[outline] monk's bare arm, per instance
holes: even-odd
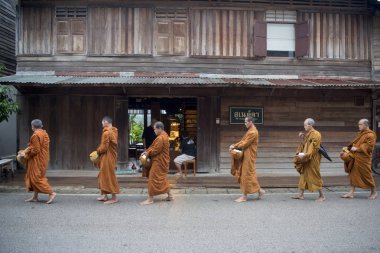
[[[35,135],[32,135],[29,146],[28,145],[27,151],[25,155],[26,160],[27,159],[36,155],[40,152],[40,144],[38,136],[34,134]]]
[[[97,153],[100,154],[106,153],[109,147],[110,140],[110,136],[109,136],[108,132],[104,132],[102,135],[102,138],[100,146],[97,149]]]
[[[257,137],[257,133],[250,133],[246,135],[242,140],[235,144],[233,146],[238,149],[245,149],[252,144]]]

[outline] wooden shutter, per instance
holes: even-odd
[[[254,40],[253,38],[254,54],[256,56],[265,57],[267,54],[267,26],[266,22],[260,22],[256,21],[254,25]]]
[[[309,52],[309,46],[310,30],[308,21],[304,21],[306,22],[302,22],[295,25],[295,33],[296,37],[295,44],[295,56],[298,57],[307,56]]]
[[[70,21],[66,20],[57,20],[57,52],[60,53],[69,53],[71,49],[70,44]]]
[[[179,22],[175,21],[174,23],[173,21],[173,54],[178,55],[186,55],[186,51],[187,45],[186,46],[187,40],[187,23],[185,22]]]
[[[81,19],[75,19],[71,20],[67,19],[63,19],[61,20],[57,20],[56,27],[57,25],[57,53],[85,53],[85,47],[86,43],[85,38],[85,33],[86,29],[85,24],[85,20]]]
[[[71,22],[72,48],[72,52],[75,53],[84,53],[85,47],[85,24],[84,20],[72,20]]]
[[[169,21],[158,21],[157,24],[157,42],[156,47],[157,55],[167,55],[171,54],[171,50],[170,50],[172,46],[171,43],[171,22]]]

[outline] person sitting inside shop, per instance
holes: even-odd
[[[176,173],[176,176],[183,176],[182,169],[182,164],[186,161],[195,159],[196,153],[196,149],[195,142],[190,137],[187,131],[183,131],[182,136],[182,140],[180,144],[180,148],[179,150],[182,154],[176,157],[174,160],[175,165],[178,171],[178,173]]]

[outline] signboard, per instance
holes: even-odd
[[[256,124],[263,124],[263,107],[230,107],[230,111],[229,122],[231,124],[244,124],[245,118],[249,116],[253,118],[253,123]]]

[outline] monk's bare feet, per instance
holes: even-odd
[[[50,194],[49,193],[49,198],[47,202],[45,203],[47,204],[51,204],[55,198],[56,197],[56,193],[54,192]]]
[[[351,199],[354,198],[353,194],[351,193],[347,193],[340,196],[342,198],[347,198]]]
[[[377,197],[377,192],[373,192],[375,193],[371,193],[371,195],[367,198],[371,200],[375,200]]]
[[[304,200],[304,196],[300,194],[297,195],[292,197],[292,199]]]
[[[149,199],[146,200],[142,202],[140,202],[140,205],[149,205],[154,203],[154,201]]]
[[[35,198],[34,196],[32,197],[23,201],[27,202],[38,202],[38,198]]]
[[[106,195],[102,195],[102,196],[97,198],[98,201],[108,201],[108,197]]]
[[[260,199],[260,200],[264,198],[265,190],[261,189],[260,190],[258,195],[258,199]]]
[[[321,196],[315,200],[316,202],[320,203],[324,201],[325,201],[325,197],[323,196]]]
[[[118,201],[118,199],[111,199],[104,202],[105,205],[117,203]]]
[[[235,200],[235,202],[239,203],[246,202],[247,201],[247,197],[243,196],[241,196],[241,197]]]

